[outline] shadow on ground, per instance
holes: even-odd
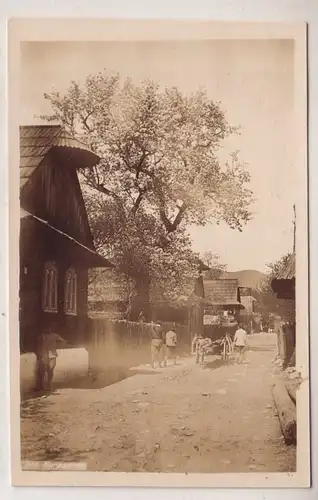
[[[35,402],[39,402],[46,399],[52,392],[53,391],[45,390],[39,391],[33,390],[35,391],[30,392],[21,395],[21,405],[26,405],[24,404]]]
[[[219,358],[217,358],[212,361],[206,362],[204,366],[204,369],[214,370],[224,366],[227,366],[234,363],[233,362],[232,360],[226,360]]]
[[[39,401],[46,398],[50,394],[59,389],[101,389],[109,386],[136,375],[156,375],[159,373],[150,370],[142,369],[132,369],[114,368],[104,372],[100,372],[95,375],[87,375],[79,377],[77,379],[65,381],[59,381],[53,382],[53,387],[52,391],[35,391],[21,396],[21,401],[23,402],[32,400],[35,401]]]

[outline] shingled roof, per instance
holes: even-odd
[[[85,166],[95,165],[99,159],[86,145],[73,138],[68,132],[59,125],[38,125],[34,126],[20,126],[20,187],[22,187],[40,164],[46,154],[53,148],[62,148],[67,154],[73,152],[80,150],[82,155],[82,165]]]
[[[280,272],[276,277],[276,278],[271,281],[271,285],[272,289],[279,299],[280,298],[290,300],[295,300],[295,285],[296,263],[296,259],[295,254],[291,254],[282,270]]]
[[[291,254],[282,270],[281,271],[277,277],[276,275],[276,279],[283,279],[281,280],[291,279],[295,278],[296,268],[296,261],[295,254]]]
[[[238,300],[238,279],[217,279],[215,280],[204,280],[204,290],[206,302],[212,305],[226,305],[230,306],[239,305],[240,303]]]

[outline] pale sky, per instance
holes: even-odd
[[[294,133],[293,42],[285,40],[210,40],[182,42],[66,42],[52,43],[35,42],[22,45],[21,58],[21,80],[20,125],[43,123],[35,116],[52,111],[43,96],[45,92],[49,93],[53,86],[61,92],[66,91],[71,79],[82,81],[88,74],[100,71],[119,72],[123,77],[129,76],[137,83],[141,80],[150,78],[165,86],[175,86],[187,93],[205,87],[211,98],[216,101],[220,101],[230,125],[241,125],[241,135],[230,139],[223,145],[222,158],[234,150],[239,150],[241,159],[245,161],[252,178],[250,186],[257,200],[253,208],[253,219],[244,228],[242,233],[232,230],[225,224],[191,228],[193,248],[201,253],[210,250],[219,254],[222,262],[228,265],[228,270],[256,269],[264,272],[267,263],[277,260],[292,248],[293,240],[292,228],[293,206],[296,196],[297,166],[294,161]]]

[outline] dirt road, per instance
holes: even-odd
[[[296,451],[294,447],[286,447],[281,437],[279,422],[272,405],[271,390],[273,379],[271,360],[274,354],[273,349],[259,346],[247,353],[247,363],[242,365],[222,365],[218,359],[209,359],[205,368],[197,366],[192,358],[180,360],[178,365],[158,370],[142,367],[131,371],[130,376],[114,384],[94,389],[63,389],[43,399],[29,400],[23,404],[21,428],[22,438],[22,459],[35,460],[50,460],[72,462],[86,462],[88,470],[113,471],[175,472],[290,472],[296,469]]]

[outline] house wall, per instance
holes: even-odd
[[[26,217],[21,220],[20,237],[20,330],[21,348],[23,352],[34,351],[37,336],[42,329],[52,325],[69,343],[78,345],[85,341],[87,314],[88,266],[78,251],[78,246],[67,241],[57,234],[52,233],[45,225],[31,218]],[[86,246],[93,248],[92,236],[88,224],[87,216],[75,168],[70,165],[66,155],[58,155],[52,150],[43,159],[41,163],[21,190],[20,201],[22,208],[42,219]],[[45,261],[54,261],[58,271],[58,313],[42,311],[43,275]],[[77,274],[78,293],[77,298],[77,316],[72,316],[64,313],[64,303],[65,273],[69,267],[73,267]]]
[[[202,334],[204,329],[203,322],[203,304],[198,304],[194,306],[193,306],[190,311],[190,327],[191,339],[193,340],[194,336],[199,333]]]
[[[240,299],[241,303],[244,307],[247,313],[251,313],[254,312],[254,301],[252,296],[241,296]]]
[[[85,253],[77,243],[81,243],[94,251],[93,242],[86,211],[75,167],[70,159],[67,149],[59,150],[53,148],[46,155],[37,168],[23,185],[20,192],[20,204],[23,209],[45,221],[58,230],[68,235],[76,241],[71,240],[53,231],[45,224],[31,217],[21,218],[20,237],[20,345],[21,353],[20,374],[22,391],[29,390],[34,384],[36,360],[34,353],[39,335],[45,329],[51,327],[66,340],[69,346],[75,347],[60,350],[54,377],[57,382],[88,371],[88,351],[79,347],[87,344],[87,338],[89,334],[88,325],[87,308],[89,253]],[[46,261],[54,261],[57,268],[58,282],[58,312],[44,312],[42,305],[44,267]],[[77,315],[65,314],[65,274],[70,266],[77,272]]]
[[[88,272],[87,268],[80,267],[79,263],[75,261],[71,251],[71,247],[64,247],[62,241],[55,239],[34,219],[28,218],[21,220],[20,237],[20,343],[22,352],[30,352],[34,351],[38,335],[44,328],[54,327],[58,333],[64,337],[66,341],[72,345],[79,345],[85,342],[87,315],[87,302]],[[44,266],[46,261],[54,261],[57,267],[58,277],[58,312],[44,312],[42,308],[42,301]],[[78,294],[77,299],[77,315],[72,316],[64,313],[65,273],[69,267],[73,267],[77,273]]]

